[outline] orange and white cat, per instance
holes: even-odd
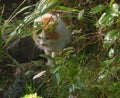
[[[38,28],[41,28],[41,30],[38,34],[38,31],[37,33],[33,33],[33,38],[36,44],[39,48],[44,49],[45,54],[49,55],[54,58],[56,56],[57,52],[61,50],[70,42],[71,38],[71,18],[68,14],[60,12],[59,14],[57,11],[52,11],[54,12],[50,11],[52,12],[47,13],[40,17],[38,17],[38,18],[34,20],[34,25],[35,29],[37,27],[38,29],[37,24],[42,23],[42,25]],[[47,65],[54,65],[54,63],[52,59],[48,58]]]

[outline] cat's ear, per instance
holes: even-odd
[[[49,16],[42,18],[42,21],[44,25],[47,25],[55,22],[54,18],[52,16]]]

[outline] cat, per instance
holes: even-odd
[[[35,28],[40,28],[42,29],[37,31],[39,32],[34,32],[33,35],[33,39],[38,47],[44,50],[45,54],[48,55],[49,55],[54,58],[57,54],[60,51],[67,45],[70,43],[71,39],[71,16],[69,14],[61,12],[54,11],[50,11],[50,12],[43,15],[44,16],[39,17],[34,20],[34,26]],[[54,65],[54,61],[50,58],[48,58],[46,65],[50,66]],[[38,24],[41,24],[41,26],[39,27]]]

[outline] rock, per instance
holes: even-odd
[[[32,77],[34,76],[34,72],[32,71],[30,71],[29,74],[19,76],[15,81],[13,84],[13,86],[12,84],[4,94],[4,97],[2,98],[20,98],[23,94],[24,96],[24,94],[26,91],[26,84],[31,84],[29,82],[33,83],[31,82],[33,82]]]
[[[7,50],[10,55],[20,63],[27,62],[28,61],[42,59],[39,55],[44,53],[43,52],[40,48],[39,50],[34,43],[34,42],[31,36],[26,36],[28,37],[22,38],[17,40],[8,47]]]

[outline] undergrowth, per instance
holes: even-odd
[[[3,47],[2,42],[2,33],[6,30],[6,25],[4,28],[0,28],[0,47],[1,51],[8,45],[11,40],[16,40],[15,37],[19,38],[24,37],[27,35],[31,35],[33,31],[26,31],[26,27],[29,28],[31,27],[31,24],[35,18],[43,15],[48,12],[52,9],[57,8],[60,10],[65,11],[72,13],[73,17],[73,34],[72,41],[69,46],[59,53],[59,56],[54,59],[56,63],[54,67],[47,67],[39,61],[32,61],[34,65],[38,66],[43,70],[40,70],[40,75],[37,81],[40,82],[34,85],[34,83],[30,85],[26,83],[26,92],[20,97],[26,96],[31,93],[36,96],[40,96],[43,98],[120,98],[120,47],[119,33],[120,19],[120,15],[119,4],[114,0],[109,1],[101,3],[102,2],[94,2],[94,0],[87,0],[86,2],[82,1],[76,0],[71,3],[72,8],[62,6],[58,6],[58,0],[54,0],[54,4],[49,6],[45,9],[41,11],[42,7],[46,5],[50,0],[45,0],[48,2],[43,3],[43,5],[38,3],[36,9],[31,13],[25,17],[24,21],[20,22],[20,24],[15,28],[13,32],[7,35],[8,37]],[[19,12],[30,7],[31,6],[21,9]],[[89,5],[87,9],[86,5]],[[23,97],[26,98],[28,97]]]

